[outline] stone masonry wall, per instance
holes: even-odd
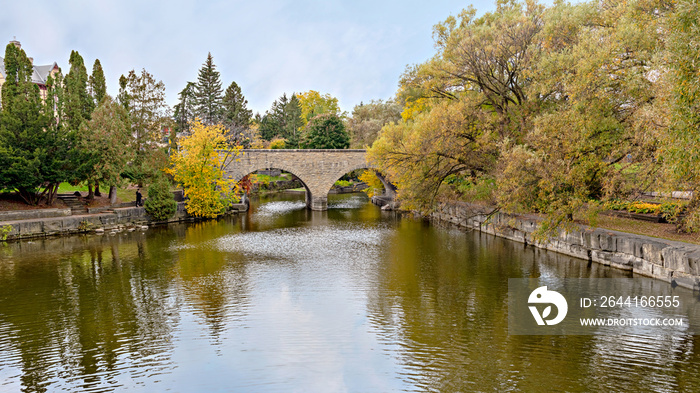
[[[154,224],[146,212],[144,207],[126,207],[124,208],[112,208],[113,212],[84,215],[53,217],[11,221],[7,220],[0,221],[0,228],[9,224],[12,228],[8,235],[9,240],[44,237],[58,235],[99,231],[106,231],[123,228]],[[187,215],[184,202],[178,202],[177,213],[168,222],[190,221],[195,219]],[[235,211],[245,211],[247,207],[241,204],[234,205]]]
[[[438,205],[431,218],[452,223],[459,226],[474,229],[501,237],[609,266],[630,271],[645,276],[657,278],[690,289],[700,289],[700,246],[604,229],[591,228],[583,226],[571,232],[560,231],[558,236],[543,243],[533,241],[533,233],[538,227],[540,221],[537,217],[525,215],[512,215],[499,212],[488,217],[490,211],[483,207],[459,202],[443,203]]]
[[[369,167],[366,158],[366,150],[345,149],[305,150],[298,149],[280,150],[246,149],[239,157],[226,168],[226,172],[229,177],[238,180],[257,170],[273,168],[282,169],[295,175],[306,185],[310,193],[311,200],[307,200],[307,204],[315,210],[326,210],[327,195],[335,181],[347,173],[357,169]]]

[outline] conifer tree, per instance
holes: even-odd
[[[45,128],[46,148],[46,154],[41,165],[44,180],[46,184],[46,204],[50,206],[54,203],[60,183],[74,178],[76,164],[73,160],[75,141],[75,134],[70,132],[65,122],[64,105],[64,86],[62,73],[58,72],[55,76],[50,74],[46,84],[46,97],[44,101],[44,112],[50,120]]]
[[[232,82],[226,90],[222,103],[224,111],[223,112],[223,121],[226,126],[230,128],[248,128],[252,119],[252,111],[246,107],[248,102],[243,95],[240,87],[236,82]]]
[[[220,123],[223,111],[222,100],[222,84],[220,80],[220,73],[216,70],[211,53],[209,53],[206,61],[199,71],[198,78],[196,85],[196,100],[197,106],[196,113],[204,124],[210,125]]]
[[[188,81],[186,87],[179,93],[180,101],[175,107],[173,117],[175,124],[175,132],[178,133],[189,134],[190,128],[190,122],[195,119],[195,106],[196,102],[195,91],[195,84]]]
[[[65,86],[65,113],[69,129],[73,132],[77,132],[82,122],[89,120],[92,112],[96,106],[92,98],[88,93],[88,76],[83,59],[77,51],[72,51],[69,59],[70,69],[64,80]]]
[[[247,108],[247,101],[243,95],[241,89],[236,82],[232,82],[226,90],[223,101],[223,115],[222,120],[223,124],[227,129],[227,137],[232,145],[240,145],[247,148],[255,138],[255,132],[251,129],[252,121],[252,111]]]
[[[95,106],[99,105],[106,96],[106,83],[104,73],[99,59],[96,59],[93,66],[92,74],[89,79],[90,92],[94,100]]]
[[[292,94],[290,99],[283,109],[284,123],[283,121],[282,136],[286,139],[285,147],[294,149],[299,148],[301,135],[300,135],[303,124],[302,113],[302,108],[299,100],[295,94]]]
[[[4,63],[5,69],[5,82],[2,87],[2,109],[0,113],[0,188],[16,189],[27,204],[37,205],[41,198],[39,191],[44,181],[41,169],[42,161],[46,155],[46,140],[44,130],[48,123],[47,118],[42,112],[42,105],[38,87],[32,82],[33,68],[24,51],[11,43],[6,46]]]

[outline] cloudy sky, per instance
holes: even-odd
[[[406,65],[423,62],[433,55],[432,26],[451,15],[455,15],[471,3],[454,0],[419,1],[409,0],[284,1],[150,0],[74,0],[50,1],[5,1],[0,19],[0,43],[4,46],[15,36],[36,64],[58,63],[66,74],[71,50],[79,50],[90,73],[94,59],[99,58],[105,71],[109,94],[116,95],[118,77],[132,69],[145,69],[165,83],[168,102],[172,107],[177,101],[177,93],[183,89],[187,81],[194,81],[207,53],[211,52],[225,88],[233,81],[238,82],[253,111],[263,112],[283,93],[317,90],[338,97],[341,109],[349,111],[362,101],[391,98],[395,93],[398,80]],[[478,0],[472,3],[481,13],[494,9],[494,1]]]

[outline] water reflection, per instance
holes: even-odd
[[[666,338],[626,336],[507,336],[507,279],[513,277],[625,277],[629,274],[477,233],[459,231],[379,210],[360,195],[330,196],[328,212],[306,211],[302,196],[272,196],[255,202],[247,214],[214,221],[177,225],[110,236],[80,236],[11,243],[0,248],[0,391],[268,391],[343,392],[433,391],[438,392],[499,391],[697,391],[700,384],[698,340],[693,336]]]

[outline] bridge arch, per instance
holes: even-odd
[[[327,196],[335,181],[347,173],[357,169],[375,169],[366,161],[366,150],[352,149],[343,150],[337,149],[320,149],[316,150],[292,149],[269,150],[265,149],[244,149],[237,159],[227,165],[225,171],[228,177],[238,181],[247,175],[258,170],[274,168],[283,170],[293,174],[306,186],[306,205],[313,210],[327,210]]]

